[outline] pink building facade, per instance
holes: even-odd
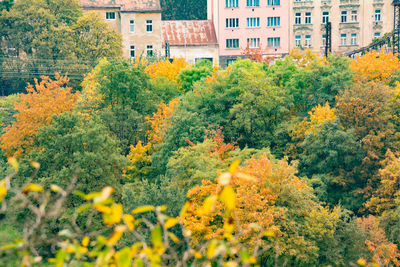
[[[228,65],[238,57],[242,55],[244,49],[248,48],[260,49],[264,55],[273,55],[280,56],[289,53],[289,15],[290,9],[288,0],[208,0],[208,19],[213,21],[219,45],[220,65],[224,66]]]

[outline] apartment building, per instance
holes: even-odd
[[[325,23],[330,20],[332,27],[332,52],[342,54],[368,45],[376,38],[383,36],[384,34],[393,30],[393,8],[391,0],[291,0],[290,5],[290,49],[297,47],[309,48],[316,52],[324,52],[326,37]]]
[[[288,0],[208,0],[207,9],[208,19],[212,21],[215,27],[217,37],[219,45],[219,50],[220,66],[227,66],[239,56],[242,56],[244,49],[248,48],[261,49],[264,55],[282,55],[289,52],[289,4]]]
[[[126,58],[131,58],[143,55],[153,56],[156,52],[162,53],[161,13],[160,1],[154,0],[79,0],[84,12],[96,12],[114,29],[122,34],[123,42],[123,56]]]

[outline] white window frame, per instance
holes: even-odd
[[[250,28],[259,28],[260,26],[260,18],[258,17],[249,17],[251,18],[247,18],[247,27]]]
[[[134,33],[135,31],[135,21],[134,20],[130,20],[129,23],[129,31],[130,33]]]
[[[329,21],[329,15],[330,15],[329,11],[323,11],[322,14],[322,23],[325,24]]]
[[[322,46],[325,47],[326,45],[326,39],[327,41],[326,36],[326,34],[323,34],[322,37]]]
[[[280,17],[268,17],[267,20],[267,27],[280,27]]]
[[[296,35],[295,38],[295,47],[301,47],[301,35]]]
[[[347,17],[348,13],[345,9],[344,11],[341,11],[341,23],[347,23]]]
[[[247,44],[250,49],[253,49],[260,48],[260,38],[247,38]]]
[[[375,9],[374,16],[374,21],[377,22],[382,21],[382,10],[380,9]]]
[[[133,46],[132,44],[130,47],[130,58],[135,58],[136,53],[135,48],[134,44]],[[132,57],[132,53],[133,51],[133,55]]]
[[[232,38],[234,39],[226,39],[226,48],[229,49],[238,49],[239,47],[239,39],[238,39]]]
[[[225,7],[228,8],[238,8],[239,6],[239,0],[226,0],[226,4]]]
[[[301,25],[301,12],[297,12],[296,14],[295,12],[295,25]]]
[[[357,33],[351,33],[350,36],[351,40],[350,38],[350,44],[354,46],[358,45],[357,42],[358,44],[357,39],[358,39],[357,37]]]
[[[105,17],[107,21],[111,21],[116,20],[116,12],[114,11],[110,11],[105,13]],[[110,18],[111,14],[113,14],[113,18]]]
[[[351,13],[351,22],[358,22],[358,11],[356,10],[352,10]]]
[[[249,7],[259,7],[260,5],[260,0],[246,0],[246,6]]]
[[[239,28],[239,18],[226,18],[226,28]]]
[[[154,56],[154,50],[153,45],[147,45],[146,48],[146,56]],[[149,55],[150,54],[152,55]]]
[[[146,32],[149,33],[153,32],[153,20],[146,20]]]
[[[267,6],[280,6],[280,0],[267,0]]]
[[[281,46],[280,47],[281,42],[280,41],[280,37],[268,37],[267,40],[267,47],[272,48],[280,48]]]
[[[305,24],[311,24],[311,12],[305,12]]]
[[[305,47],[311,47],[311,35],[305,35]]]
[[[347,44],[347,34],[344,33],[340,35],[340,42],[341,46],[346,46]]]

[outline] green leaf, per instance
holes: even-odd
[[[118,267],[129,267],[131,266],[132,256],[130,249],[131,248],[126,247],[116,253],[115,255],[117,266]]]
[[[151,240],[152,242],[154,247],[156,247],[162,244],[162,229],[160,225],[158,225],[154,227],[151,233]]]

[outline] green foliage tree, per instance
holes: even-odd
[[[2,94],[22,91],[26,82],[30,82],[39,75],[53,76],[56,71],[62,74],[68,73],[75,87],[79,87],[84,75],[95,65],[100,58],[105,57],[113,58],[121,56],[122,41],[120,34],[110,29],[106,23],[92,13],[84,15],[77,0],[47,0],[22,0],[17,2],[9,11],[3,11],[0,17],[0,35],[4,38],[0,39],[0,47],[3,53],[0,64],[3,70]]]
[[[89,121],[83,121],[81,117],[74,113],[65,113],[53,117],[53,122],[39,131],[37,135],[37,141],[35,145],[38,149],[32,152],[24,161],[21,167],[20,181],[24,182],[26,178],[32,176],[32,168],[29,164],[30,160],[35,160],[40,164],[40,168],[36,176],[44,185],[58,184],[64,186],[69,185],[74,177],[76,177],[76,189],[80,190],[87,193],[93,190],[99,190],[105,186],[118,185],[122,174],[122,169],[127,165],[127,160],[120,153],[118,146],[118,141],[110,136],[107,130],[96,117]]]
[[[213,66],[211,61],[207,60],[201,60],[192,66],[188,68],[183,69],[179,74],[178,78],[178,82],[182,91],[185,92],[192,90],[195,82],[199,81],[208,76],[211,76],[213,72]]]

